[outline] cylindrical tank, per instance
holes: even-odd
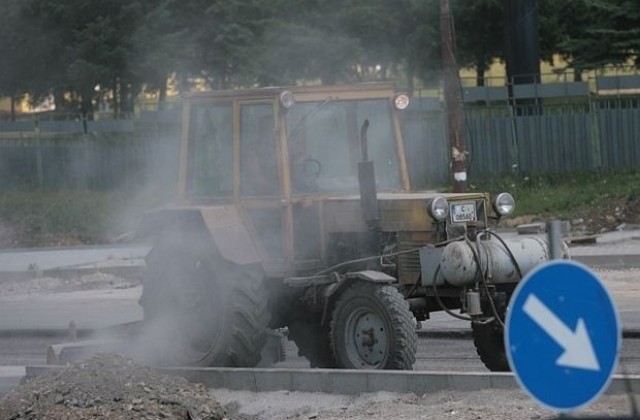
[[[479,258],[481,268],[490,283],[516,283],[521,279],[520,274],[524,276],[535,267],[549,260],[548,243],[544,238],[536,237],[529,237],[518,240],[508,240],[504,241],[514,258],[520,270],[519,274],[510,256],[508,251],[500,241],[492,237],[491,239],[472,242],[461,241],[452,243],[446,246],[443,252],[440,263],[440,270],[446,282],[455,286],[462,287],[471,285],[475,282],[478,265],[474,256],[474,248]]]

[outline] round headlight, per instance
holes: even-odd
[[[281,104],[285,109],[289,109],[296,103],[295,98],[292,92],[290,91],[284,91],[280,93],[279,99]]]
[[[410,102],[410,101],[409,97],[405,94],[398,94],[394,99],[394,106],[399,110],[404,110],[409,106]]]
[[[428,203],[428,211],[430,215],[433,219],[437,221],[441,221],[445,219],[449,212],[449,204],[447,199],[441,196],[433,199]]]
[[[515,203],[514,199],[512,195],[508,193],[499,193],[495,198],[493,202],[493,207],[495,212],[501,216],[505,216],[509,215],[514,212],[515,207]]]

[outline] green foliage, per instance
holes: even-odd
[[[426,85],[438,85],[440,62],[440,0],[188,0],[102,0],[0,0],[0,55],[8,65],[0,66],[0,95],[20,96],[28,92],[34,100],[53,92],[58,110],[81,110],[88,113],[98,98],[109,97],[115,111],[131,111],[133,98],[143,89],[160,91],[160,97],[164,99],[168,76],[177,76],[180,90],[187,90],[194,79],[205,80],[211,88],[248,87],[316,81],[327,83],[381,80],[403,81],[411,88],[414,79],[421,79]],[[579,69],[595,68],[605,63],[621,63],[631,57],[637,60],[640,41],[640,3],[634,0],[538,0],[541,53],[548,61],[554,53],[561,53]],[[503,59],[504,0],[451,0],[456,24],[458,64],[485,70],[494,58]]]
[[[565,23],[564,38],[558,44],[558,49],[571,59],[573,66],[582,69],[594,69],[606,64],[623,64],[630,58],[635,59],[636,65],[640,64],[637,53],[640,46],[640,30],[637,25],[640,20],[640,3],[633,0],[571,0],[566,3],[564,12],[573,17]]]
[[[487,191],[493,193],[510,192],[517,202],[515,216],[528,215],[536,215],[541,217],[554,216],[567,216],[585,209],[597,208],[604,209],[611,200],[624,199],[633,200],[640,195],[640,172],[631,170],[625,171],[619,171],[585,172],[565,174],[550,174],[530,176],[512,176],[489,177],[477,180],[470,185],[470,191]]]
[[[504,18],[502,10],[502,0],[480,0],[472,1],[458,0],[454,4],[456,36],[458,51],[458,60],[461,65],[475,67],[482,72],[488,69],[494,58],[502,56],[503,24]],[[491,26],[486,24],[492,22]]]
[[[168,188],[139,188],[129,187],[118,191],[69,190],[56,192],[39,190],[6,192],[0,195],[0,233],[11,230],[10,241],[0,235],[0,246],[38,246],[107,243],[122,235],[134,230],[143,212],[163,204],[173,198]]]

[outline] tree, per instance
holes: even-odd
[[[264,30],[264,24],[267,17],[267,2],[256,0],[231,0],[205,1],[196,1],[200,6],[199,10],[190,9],[190,13],[186,15],[188,20],[195,54],[195,66],[193,70],[206,79],[210,86],[218,89],[236,86],[250,86],[255,84],[255,77],[258,59],[256,48],[260,45]]]
[[[458,0],[453,3],[455,23],[457,48],[457,60],[461,66],[476,68],[477,76],[477,86],[485,86],[484,72],[489,69],[493,59],[504,57],[503,38],[504,27],[502,23],[504,19],[502,7],[502,0],[476,0],[472,1]]]
[[[0,17],[0,56],[6,64],[0,67],[0,95],[10,97],[11,101],[11,118],[15,120],[15,102],[16,98],[23,89],[23,79],[20,71],[27,69],[21,65],[25,63],[25,45],[26,37],[18,31],[19,1],[13,0],[0,0],[0,7],[4,11]]]
[[[435,80],[439,81],[442,67],[440,26],[440,0],[410,0],[406,25],[406,39],[404,43],[404,57],[409,91],[413,92],[413,81],[416,77],[422,80],[426,85],[433,85]]]
[[[145,91],[159,91],[159,107],[163,108],[167,93],[167,82],[170,75],[180,73],[188,73],[188,69],[192,67],[194,53],[188,30],[178,18],[180,3],[176,0],[156,0],[144,2],[145,9],[142,13],[142,17],[138,26],[132,35],[132,44],[131,59],[129,63],[130,69],[135,79],[143,83]]]
[[[24,18],[33,32],[42,34],[47,40],[44,47],[50,53],[44,56],[52,58],[45,64],[46,74],[39,75],[39,79],[46,83],[46,89],[55,93],[57,110],[65,92],[76,93],[80,98],[80,111],[86,115],[91,115],[97,86],[111,91],[115,110],[131,111],[133,94],[136,89],[137,82],[129,71],[128,63],[130,59],[131,45],[131,35],[140,16],[141,7],[138,1],[106,0],[97,3],[89,0],[61,0],[54,2],[43,0],[30,0],[24,2]],[[30,79],[29,90],[35,90],[35,79]]]
[[[567,3],[567,11],[580,23],[576,26],[570,26],[571,30],[567,30],[565,38],[559,43],[559,50],[570,59],[573,66],[578,69],[595,69],[607,64],[613,64],[620,65],[626,63],[629,59],[633,59],[636,66],[640,64],[637,53],[640,49],[640,29],[638,25],[640,18],[640,3],[632,0],[573,0]]]
[[[0,69],[0,95],[10,96],[12,103],[12,117],[15,117],[15,102],[23,98],[26,93],[30,93],[31,102],[37,102],[44,96],[49,94],[49,86],[45,81],[49,72],[55,72],[58,61],[55,52],[56,40],[49,37],[47,33],[38,31],[24,30],[31,27],[32,21],[25,11],[24,2],[17,0],[0,0],[0,6],[3,11],[0,21],[0,56],[4,62]]]
[[[335,0],[324,1],[314,0],[271,0],[266,2],[260,27],[263,36],[252,52],[257,58],[254,69],[257,75],[256,82],[261,85],[272,85],[295,84],[302,80],[311,81],[319,80],[323,83],[354,81],[353,71],[361,54],[360,44],[346,32],[342,19],[343,6]]]

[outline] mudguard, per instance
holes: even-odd
[[[322,325],[326,325],[329,309],[340,295],[340,292],[355,281],[362,281],[381,284],[391,284],[397,281],[394,277],[388,275],[382,272],[373,270],[365,270],[357,272],[350,272],[345,274],[342,281],[337,282],[330,285],[324,289],[325,303],[324,301],[321,323]]]
[[[184,230],[188,232],[199,232],[208,231],[214,244],[222,257],[227,260],[236,264],[242,265],[262,262],[257,247],[237,209],[232,205],[219,205],[202,207],[196,206],[163,208],[146,213],[141,221],[137,236],[143,238],[159,235],[170,229]]]

